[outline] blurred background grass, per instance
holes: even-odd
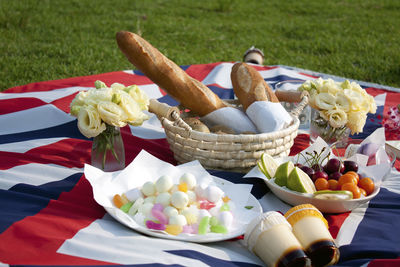
[[[86,0],[0,0],[0,90],[28,83],[130,69],[134,68],[119,51],[115,39],[115,32],[125,29],[140,34],[168,57],[179,65],[199,64],[226,61],[239,61],[246,50],[253,45],[265,51],[265,65],[287,65],[359,80],[400,87],[400,0],[355,0],[329,1],[311,0],[307,1],[209,0],[159,0],[155,1],[137,0],[96,1]]]

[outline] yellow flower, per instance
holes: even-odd
[[[319,113],[321,113],[321,117],[328,121],[331,126],[335,128],[338,128],[343,126],[346,125],[347,120],[347,116],[346,112],[340,109],[334,108],[335,109],[326,110]]]
[[[363,131],[363,128],[366,122],[367,116],[365,112],[359,111],[352,111],[348,113],[348,120],[347,125],[350,129],[352,134],[359,133]]]
[[[334,108],[335,106],[335,96],[331,94],[327,93],[319,93],[314,97],[315,105],[319,110],[329,110]]]
[[[120,98],[121,101],[119,105],[123,109],[127,116],[126,121],[130,124],[136,126],[140,125],[144,122],[143,121],[148,119],[148,116],[142,112],[142,110],[140,106],[129,94],[124,91],[121,91]]]
[[[79,129],[82,134],[89,138],[97,136],[99,134],[106,129],[106,125],[102,122],[100,117],[96,109],[92,106],[88,106],[88,107],[81,108],[78,114],[78,127]]]

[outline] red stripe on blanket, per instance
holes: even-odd
[[[16,98],[0,100],[0,115],[8,114],[25,110],[45,105],[47,105],[47,103],[39,99],[30,97],[28,98]]]
[[[33,163],[48,164],[55,164],[67,167],[72,167],[83,168],[85,162],[90,162],[90,154],[92,142],[86,140],[74,139],[65,139],[55,143],[31,149],[25,153],[9,152],[0,151],[0,169],[3,170],[11,168],[16,166]],[[75,155],[72,158],[71,155]]]

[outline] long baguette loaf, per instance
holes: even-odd
[[[141,37],[133,33],[125,31],[121,31],[116,34],[116,39],[120,50],[124,53],[128,60],[154,82],[185,107],[199,115],[203,116],[215,110],[227,106],[224,102],[206,86],[199,81],[191,77],[177,65],[166,57],[162,53]]]
[[[232,68],[231,75],[231,79],[235,95],[238,97],[239,101],[242,105],[245,111],[253,102],[258,101],[262,101],[279,102],[279,101],[275,94],[269,86],[262,77],[258,71],[251,66],[245,63],[236,63]]]

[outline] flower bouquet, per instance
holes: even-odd
[[[109,88],[102,81],[95,81],[95,88],[86,91],[82,91],[77,94],[70,105],[70,114],[78,118],[78,127],[81,133],[88,138],[94,137],[92,148],[92,165],[100,168],[105,171],[111,171],[125,168],[125,156],[123,143],[119,128],[129,124],[135,126],[141,125],[149,117],[143,111],[148,109],[149,99],[135,84],[127,87],[119,83],[113,83]]]
[[[315,80],[309,80],[303,83],[298,89],[300,91],[307,91],[310,95],[309,105],[313,108],[311,117],[310,134],[311,141],[313,141],[319,136],[325,140],[330,146],[335,142],[337,147],[344,147],[347,143],[348,134],[357,134],[362,132],[367,118],[367,113],[375,113],[377,108],[373,97],[366,92],[359,84],[346,80],[342,82],[336,82],[331,79],[325,79],[319,78]]]

